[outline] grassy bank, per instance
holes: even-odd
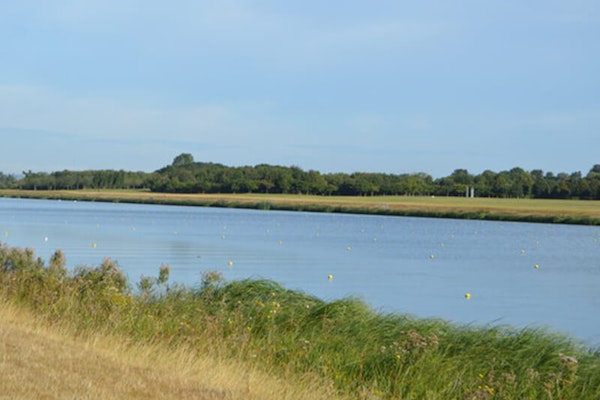
[[[37,313],[3,301],[0,310],[0,399],[20,400],[43,399],[110,399],[235,400],[259,399],[278,400],[284,399],[325,400],[336,399],[329,390],[325,390],[316,382],[290,382],[278,379],[235,360],[227,360],[206,354],[190,353],[184,348],[173,349],[159,343],[134,343],[125,338],[106,333],[80,332],[75,336],[72,330],[63,328],[60,321],[50,323]]]
[[[354,213],[384,215],[493,220],[600,225],[600,201],[527,199],[501,199],[487,198],[383,196],[361,197],[260,194],[173,194],[138,191],[107,190],[99,191],[84,190],[78,191],[44,191],[0,190],[0,196],[31,198],[159,204],[264,209],[299,211]]]
[[[216,273],[206,273],[199,288],[190,288],[168,284],[168,267],[162,267],[156,277],[143,277],[134,290],[113,262],[107,260],[99,267],[79,267],[72,271],[65,270],[63,253],[58,252],[46,263],[36,258],[33,251],[11,248],[1,245],[0,250],[0,294],[3,300],[29,309],[46,322],[84,337],[92,332],[138,346],[158,346],[185,354],[192,360],[205,357],[239,363],[248,371],[255,370],[301,387],[312,381],[314,394],[325,393],[362,399],[415,398],[440,399],[600,399],[600,352],[586,348],[567,338],[536,330],[515,330],[504,327],[464,327],[437,320],[424,320],[397,314],[378,314],[361,302],[351,298],[330,302],[325,302],[297,291],[290,291],[271,281],[257,280],[226,282]]]

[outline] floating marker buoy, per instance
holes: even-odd
[[[436,256],[432,254],[431,256],[430,254],[430,259],[434,259],[435,257]]]
[[[95,243],[93,243],[92,246],[93,248],[97,248],[97,244]]]
[[[535,264],[534,267],[535,269],[539,269],[541,267],[537,264]]]
[[[466,293],[464,296],[466,300],[467,298],[467,300],[471,299],[471,295],[470,293]]]
[[[281,241],[283,240],[279,240],[278,243],[280,245],[282,245],[283,242]]]
[[[328,280],[332,281],[331,280],[333,279],[333,275],[331,274],[328,275]]]
[[[9,232],[7,231],[5,231],[4,234],[5,237],[8,237],[9,236]]]
[[[346,251],[351,251],[352,249],[349,245],[347,248],[346,246]]]
[[[234,262],[233,261],[229,261],[228,264],[230,267],[234,265]]]

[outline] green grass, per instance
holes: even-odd
[[[218,273],[206,272],[199,287],[193,288],[168,284],[168,267],[162,267],[157,277],[144,277],[132,288],[114,262],[107,260],[98,267],[80,267],[72,271],[65,270],[63,254],[59,251],[46,264],[31,251],[0,246],[0,294],[5,300],[30,308],[49,321],[82,333],[102,331],[136,343],[162,343],[174,349],[190,349],[198,354],[211,353],[237,360],[282,377],[316,376],[337,391],[361,399],[524,399],[600,399],[600,352],[586,347],[567,337],[533,329],[516,330],[509,327],[484,327],[462,326],[439,320],[420,319],[404,315],[376,313],[359,300],[351,298],[327,302],[300,292],[287,290],[275,282],[263,280],[224,281]]]
[[[53,199],[162,204],[218,207],[226,207],[299,211],[354,213],[384,215],[471,219],[600,225],[600,201],[574,200],[525,199],[470,198],[458,197],[379,196],[356,197],[352,196],[323,196],[268,194],[177,194],[155,193],[138,190],[110,190],[46,191],[0,190],[0,196]]]

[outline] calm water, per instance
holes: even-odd
[[[161,264],[171,265],[171,280],[197,286],[204,270],[220,271],[228,279],[259,277],[275,280],[292,289],[299,289],[327,300],[353,295],[362,298],[378,310],[403,312],[423,317],[438,317],[462,323],[547,326],[553,330],[567,332],[596,346],[600,344],[600,228],[578,226],[307,213],[35,200],[0,199],[0,239],[11,246],[31,247],[46,260],[57,249],[65,250],[68,267],[84,264],[97,266],[106,256],[115,260],[134,282],[142,275],[156,275]],[[469,301],[464,296],[466,292],[472,296]]]

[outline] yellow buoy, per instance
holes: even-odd
[[[468,300],[471,299],[471,295],[470,293],[466,293],[464,297]]]
[[[430,259],[434,259],[435,257],[436,256],[432,254],[431,256],[430,254]]]
[[[8,237],[9,236],[9,232],[7,231],[5,231],[4,234],[5,237]]]
[[[535,269],[539,269],[541,267],[537,264],[535,264],[534,267]]]
[[[351,251],[352,249],[349,245],[347,248],[346,246],[346,251]]]
[[[97,248],[97,244],[95,243],[93,243],[92,246],[93,248]]]
[[[233,261],[229,261],[228,264],[230,267],[234,265],[234,262]]]
[[[328,275],[328,280],[332,281],[331,280],[333,279],[333,275],[331,274]]]

